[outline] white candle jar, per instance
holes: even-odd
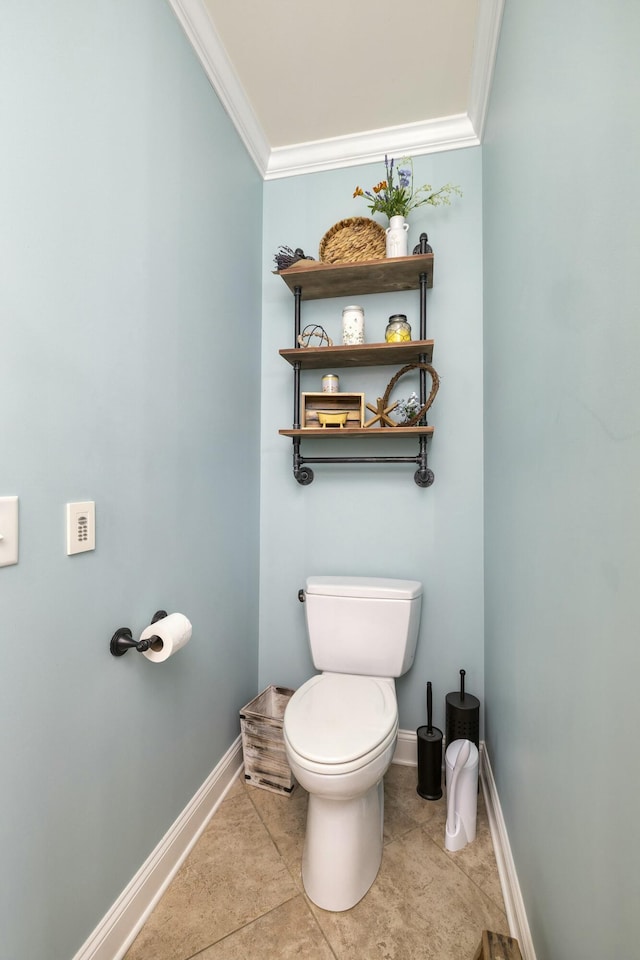
[[[364,311],[362,307],[357,305],[351,305],[344,308],[342,312],[342,339],[343,345],[356,345],[365,343],[364,332]]]
[[[327,393],[335,393],[339,392],[339,379],[337,375],[333,374],[326,374],[321,378],[322,392]]]

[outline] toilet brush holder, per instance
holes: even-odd
[[[462,739],[470,740],[479,749],[479,718],[480,702],[478,698],[465,692],[465,669],[460,669],[460,691],[448,693],[446,697],[446,740],[447,746],[457,740]]]
[[[442,754],[443,734],[441,730],[432,726],[432,692],[430,681],[427,685],[427,725],[417,727],[417,756],[418,778],[417,793],[423,798],[429,800],[439,800],[442,796]]]

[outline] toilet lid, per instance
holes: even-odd
[[[287,705],[284,723],[289,744],[300,756],[318,763],[343,763],[360,758],[371,752],[388,736],[397,720],[397,706],[394,692],[390,685],[376,678],[348,675],[321,674],[312,678],[297,690]]]

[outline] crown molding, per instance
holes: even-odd
[[[480,142],[483,138],[485,123],[493,77],[505,0],[481,0],[479,6],[471,73],[468,116]]]
[[[270,153],[270,147],[235,71],[206,8],[202,0],[168,0],[168,1],[201,63],[207,76],[261,175],[265,175]]]
[[[358,165],[383,159],[386,154],[414,156],[478,145],[480,142],[467,115],[460,115],[359,133],[351,135],[272,149],[265,175],[267,180]]]
[[[263,130],[237,77],[203,0],[167,0],[191,43],[211,83],[262,177],[269,180],[347,167],[381,160],[387,154],[416,156],[479,145],[482,139],[491,86],[504,5],[504,0],[480,0],[469,90],[469,112],[452,116],[271,149]]]

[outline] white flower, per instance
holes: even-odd
[[[408,398],[399,401],[397,407],[397,412],[400,417],[400,423],[405,423],[413,418],[421,410],[421,405],[418,397],[416,393],[412,392]]]

